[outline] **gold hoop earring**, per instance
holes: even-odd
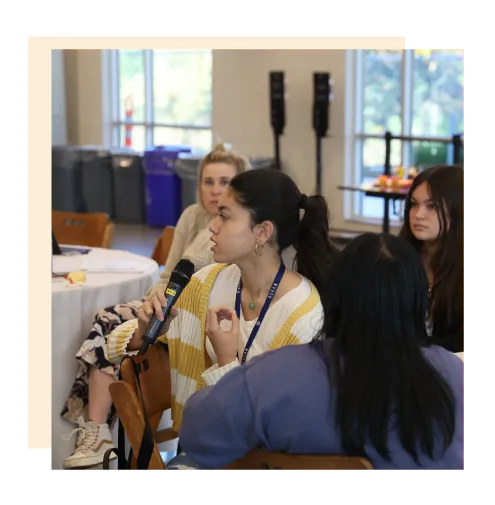
[[[264,252],[264,245],[261,245],[261,252],[262,253],[258,253],[258,248],[260,245],[260,244],[257,243],[255,246],[254,253],[255,251],[256,256],[262,256]]]

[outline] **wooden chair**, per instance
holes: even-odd
[[[160,267],[161,266],[165,265],[167,259],[172,245],[174,235],[175,227],[171,226],[166,226],[163,231],[162,235],[158,238],[153,251],[152,255],[152,259],[156,261]]]
[[[148,469],[165,469],[166,466],[161,457],[157,444],[178,438],[178,433],[169,428],[157,431],[158,424],[164,411],[171,408],[171,386],[170,365],[168,353],[162,345],[156,343],[142,356],[133,357],[134,362],[141,366],[140,379],[141,389],[143,396],[142,401],[139,392],[134,369],[130,360],[124,360],[121,366],[122,380],[110,385],[110,393],[133,452],[133,459],[132,468],[136,468],[135,458],[139,452],[145,425],[142,403],[143,400],[154,437],[154,446]],[[364,458],[335,455],[291,455],[282,453],[268,452],[261,449],[255,449],[243,457],[231,464],[225,469],[372,469],[371,464]]]
[[[258,448],[251,451],[245,456],[229,465],[226,469],[243,470],[260,470],[271,469],[294,470],[368,470],[374,469],[367,459],[360,457],[348,457],[340,455],[301,455],[273,452],[269,452]]]
[[[131,466],[135,468],[136,458],[140,448],[145,425],[145,420],[142,405],[144,403],[155,441],[152,455],[149,465],[149,469],[165,469],[165,464],[160,455],[157,444],[178,438],[178,434],[170,428],[157,431],[163,412],[171,408],[171,378],[169,357],[167,352],[161,344],[158,343],[149,347],[144,355],[131,357],[135,363],[142,368],[139,375],[142,394],[142,399],[139,391],[136,376],[131,361],[127,359],[122,362],[121,369],[122,379],[110,385],[109,390],[118,415],[122,423],[133,452],[133,462]]]
[[[115,229],[114,224],[110,222],[109,216],[104,213],[77,213],[52,210],[52,229],[59,244],[76,245],[95,247],[110,248],[112,243]]]

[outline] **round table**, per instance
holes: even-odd
[[[75,448],[76,434],[68,442],[62,439],[63,435],[78,427],[59,416],[69,393],[79,366],[74,357],[91,328],[96,312],[106,307],[142,298],[148,289],[159,280],[159,267],[154,260],[125,251],[95,248],[88,253],[75,256],[53,256],[52,271],[60,270],[67,266],[72,271],[86,267],[86,282],[81,286],[69,286],[64,278],[53,278],[52,283],[52,469],[61,469],[63,461]]]

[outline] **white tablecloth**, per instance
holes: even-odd
[[[79,266],[114,268],[118,267],[121,271],[86,272],[86,285],[79,287],[68,287],[64,279],[53,279],[52,284],[52,468],[60,469],[65,458],[74,450],[76,434],[68,441],[63,441],[62,436],[76,427],[71,423],[61,418],[60,413],[69,393],[79,366],[74,356],[89,332],[96,312],[105,307],[142,298],[148,289],[158,281],[159,269],[156,262],[148,258],[125,251],[94,248],[89,254],[75,257],[53,257],[53,270],[62,269],[67,262],[73,268]],[[134,271],[124,271],[132,266],[136,267]]]

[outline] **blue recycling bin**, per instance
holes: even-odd
[[[175,170],[175,163],[179,153],[190,152],[191,148],[185,145],[168,145],[166,146],[157,146],[151,149],[145,151],[143,159],[143,166],[145,174],[145,194],[146,216],[147,224],[151,227],[162,228],[169,225],[175,226],[180,216],[181,210],[181,180]]]

